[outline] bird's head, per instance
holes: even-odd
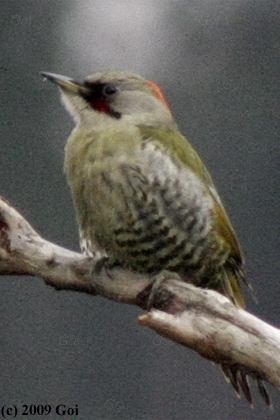
[[[154,83],[132,73],[126,72],[110,72],[97,73],[86,77],[84,81],[80,82],[64,76],[50,73],[42,72],[42,76],[57,84],[61,90],[63,102],[70,113],[78,124],[94,124],[95,128],[118,123],[129,123],[137,125],[143,124],[146,125],[175,127],[175,125],[170,109],[160,88]]]

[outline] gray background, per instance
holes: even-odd
[[[248,306],[252,312],[275,325],[280,325],[279,238],[280,177],[279,172],[279,69],[280,0],[172,0],[97,0],[61,1],[2,0],[0,4],[0,20],[2,53],[0,66],[1,92],[0,192],[16,206],[44,237],[72,249],[78,249],[78,235],[70,194],[62,172],[64,143],[73,126],[71,119],[61,106],[57,89],[49,83],[43,83],[38,73],[41,69],[79,78],[103,69],[122,69],[134,71],[160,83],[173,107],[178,124],[194,145],[211,171],[243,245],[249,278],[253,281],[259,302],[257,306],[248,296]],[[274,413],[269,413],[255,391],[257,409],[252,411],[243,400],[239,401],[224,380],[218,368],[189,350],[161,338],[138,325],[139,309],[73,292],[55,291],[38,278],[4,276],[1,280],[0,323],[1,404],[52,404],[79,405],[79,419],[211,419],[279,419],[280,394],[269,386],[276,408]]]

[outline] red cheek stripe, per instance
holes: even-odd
[[[100,112],[106,113],[107,114],[111,114],[111,109],[109,104],[103,100],[101,99],[95,99],[91,101],[90,100],[90,104],[92,108]]]
[[[102,99],[92,99],[94,100],[90,100],[89,103],[93,109],[99,112],[101,112],[117,119],[120,119],[122,114],[117,111],[114,111],[111,107],[109,103],[108,103]]]

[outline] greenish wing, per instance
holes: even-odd
[[[139,126],[143,140],[151,140],[157,141],[163,145],[173,156],[180,160],[183,164],[187,166],[200,178],[215,202],[215,208],[217,228],[217,233],[221,239],[227,244],[230,250],[229,256],[225,266],[225,270],[228,280],[228,293],[237,305],[243,307],[245,306],[244,298],[241,286],[241,280],[245,280],[242,267],[242,253],[231,223],[225,209],[222,204],[213,182],[211,176],[200,158],[194,149],[184,136],[178,131],[170,129],[164,129],[145,126]]]

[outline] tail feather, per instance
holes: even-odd
[[[265,386],[265,385],[261,379],[257,378],[256,377],[256,381],[258,386],[259,391],[265,402],[269,408],[273,409],[273,404],[268,392]]]
[[[237,372],[239,382],[242,389],[244,395],[246,399],[252,408],[254,406],[250,388],[247,375],[243,372],[239,370]]]
[[[238,398],[242,398],[241,397],[240,391],[236,375],[236,370],[235,370],[231,368],[226,365],[221,365],[222,370],[225,378],[228,383],[232,385]]]
[[[226,365],[221,365],[222,370],[225,377],[226,381],[232,385],[236,393],[239,398],[243,395],[249,403],[251,407],[254,407],[253,399],[252,396],[250,386],[248,379],[248,376],[251,376],[256,382],[260,393],[267,406],[272,409],[273,408],[272,401],[266,388],[263,382],[260,378],[253,374],[249,374],[242,369],[242,367]]]

